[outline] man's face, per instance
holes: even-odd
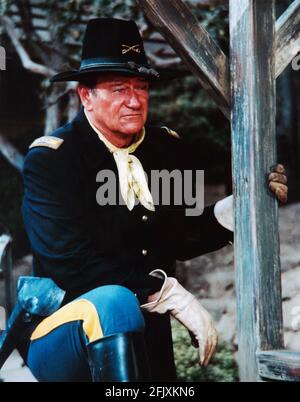
[[[148,114],[149,84],[145,79],[140,77],[130,77],[122,75],[107,74],[99,79],[94,89],[88,89],[87,96],[84,103],[85,107],[97,128],[104,133],[110,134],[115,134],[129,136],[139,133],[145,124]]]

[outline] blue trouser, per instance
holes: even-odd
[[[90,381],[91,379],[87,356],[86,347],[89,343],[97,341],[106,336],[118,333],[137,331],[143,331],[145,325],[143,316],[137,299],[131,291],[121,286],[112,285],[99,287],[81,296],[77,299],[63,307],[51,316],[42,321],[33,333],[28,353],[27,364],[38,381]]]

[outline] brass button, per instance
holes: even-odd
[[[144,222],[148,221],[148,216],[147,215],[143,215],[142,218],[143,223]]]
[[[146,249],[143,249],[142,252],[143,256],[147,256],[148,252]]]

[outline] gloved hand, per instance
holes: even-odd
[[[201,305],[193,295],[181,286],[175,278],[167,276],[165,272],[161,270],[154,270],[149,274],[153,276],[165,277],[164,283],[161,289],[157,294],[157,299],[148,303],[141,305],[142,309],[149,312],[155,312],[161,314],[168,312],[176,319],[186,327],[192,336],[192,339],[196,339],[199,349],[200,364],[206,366],[211,358],[217,345],[217,333],[214,324],[210,315]],[[196,346],[194,341],[192,345]]]
[[[287,202],[288,187],[287,186],[287,178],[284,166],[280,164],[277,164],[268,175],[269,185],[270,190],[274,193],[276,197],[280,202],[285,203]]]

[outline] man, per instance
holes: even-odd
[[[23,214],[26,228],[34,253],[34,272],[36,276],[52,278],[66,293],[63,307],[39,323],[31,335],[27,363],[39,381],[106,381],[171,380],[176,378],[172,347],[169,313],[186,326],[199,350],[200,363],[206,365],[211,357],[216,346],[217,336],[210,316],[189,292],[182,288],[174,277],[176,259],[185,260],[220,248],[232,242],[232,213],[231,198],[204,209],[203,215],[186,216],[186,204],[179,205],[172,199],[168,205],[157,202],[145,179],[155,171],[194,170],[198,165],[182,141],[170,129],[147,126],[147,122],[150,80],[158,78],[158,73],[149,67],[137,26],[132,22],[113,19],[94,19],[89,22],[84,38],[81,68],[77,71],[58,74],[52,81],[79,81],[78,91],[83,107],[77,117],[70,123],[60,128],[50,136],[37,139],[31,146],[24,165],[24,191]],[[103,172],[112,172],[121,195],[118,203],[103,204],[104,193],[98,192]],[[271,178],[272,189],[284,198],[286,191],[284,172],[279,169]]]

